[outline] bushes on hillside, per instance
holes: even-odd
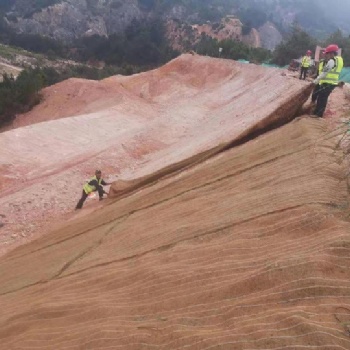
[[[31,69],[22,71],[16,80],[11,76],[3,73],[3,80],[0,84],[0,127],[12,121],[15,117],[16,113],[25,112],[31,108],[40,101],[39,91],[44,85],[44,78],[45,78],[40,69]]]
[[[99,80],[112,75],[119,74],[132,74],[139,71],[135,67],[129,66],[125,66],[120,68],[106,67],[102,69],[92,68],[85,66],[80,65],[76,66],[70,66],[57,72],[54,68],[31,68],[23,70],[16,79],[7,74],[3,74],[3,80],[0,84],[0,128],[14,120],[16,114],[27,112],[40,101],[40,90],[43,88],[73,77],[90,79],[95,80]]]
[[[295,26],[292,31],[287,40],[283,41],[280,45],[278,45],[273,54],[273,62],[281,66],[287,65],[292,59],[297,58],[303,55],[308,49],[314,51],[316,46],[319,45],[325,47],[330,44],[336,44],[342,48],[342,54],[344,61],[345,66],[350,66],[350,37],[344,36],[340,30],[337,31],[331,35],[325,40],[321,42],[316,40],[307,33],[299,28]]]
[[[90,37],[86,37],[79,40],[75,43],[77,48],[76,53],[76,59],[84,61],[92,60],[96,59],[105,62],[109,65],[116,65],[120,66],[127,65],[132,65],[146,68],[152,68],[167,62],[179,54],[171,49],[166,38],[164,23],[160,20],[153,20],[146,22],[140,22],[134,21],[126,30],[124,34],[112,34],[108,38],[95,35]]]
[[[292,59],[297,58],[305,54],[306,50],[313,50],[317,44],[316,40],[309,35],[298,27],[294,27],[287,40],[282,42],[281,44],[277,46],[273,54],[273,63],[282,66],[289,64]]]
[[[344,60],[344,65],[346,66],[350,66],[350,36],[344,36],[340,30],[338,30],[328,37],[322,44],[323,47],[326,47],[327,45],[335,43],[336,44],[341,48],[342,48],[342,56]]]
[[[73,59],[81,62],[96,61],[96,60],[103,61],[109,65],[113,65],[121,67],[126,66],[138,66],[139,70],[145,70],[156,67],[167,62],[179,54],[171,48],[166,37],[166,29],[162,20],[156,19],[145,21],[135,21],[129,25],[123,34],[113,34],[108,37],[94,35],[90,37],[84,37],[69,44],[64,44],[58,40],[43,36],[31,34],[19,34],[14,32],[7,24],[0,12],[0,42],[8,45],[22,48],[32,52],[43,54],[53,59],[58,57],[68,59]]]
[[[202,35],[201,39],[198,43],[195,48],[197,53],[214,57],[219,57],[237,60],[242,59],[250,61],[256,63],[260,63],[265,62],[270,60],[271,56],[271,52],[265,49],[259,48],[252,48],[242,42],[228,39],[220,41],[212,38],[205,35]],[[219,53],[219,48],[223,49],[221,53]]]
[[[252,28],[258,28],[264,24],[267,20],[268,18],[266,13],[265,13],[261,10],[257,8],[242,8],[238,13],[238,17],[241,21],[243,24],[243,33],[244,35],[249,34]]]

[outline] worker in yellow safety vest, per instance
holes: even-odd
[[[102,174],[101,170],[96,170],[95,175],[95,176],[86,183],[83,187],[82,196],[76,206],[76,209],[81,209],[85,201],[89,195],[93,192],[98,191],[99,196],[99,200],[102,200],[104,194],[108,193],[104,191],[103,186],[109,185],[111,184],[106,182],[101,178]]]
[[[330,44],[325,50],[325,54],[327,63],[324,67],[322,72],[313,82],[315,85],[319,84],[319,89],[316,106],[314,114],[318,117],[323,117],[325,110],[327,105],[328,99],[333,90],[339,85],[339,77],[344,65],[342,57],[338,55],[339,47],[335,44]]]
[[[300,80],[303,78],[304,81],[306,78],[307,73],[310,67],[312,62],[311,59],[311,53],[312,53],[309,49],[306,53],[306,55],[302,58],[301,63]]]
[[[323,49],[320,53],[320,60],[317,68],[317,72],[314,78],[316,78],[322,74],[323,70],[327,63],[327,60],[325,56],[324,50]],[[314,89],[312,95],[311,100],[313,104],[317,104],[316,103],[321,86],[318,84],[317,84]]]

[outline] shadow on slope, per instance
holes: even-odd
[[[343,153],[335,148],[340,132],[329,132],[322,121],[302,118],[242,145],[226,151],[176,176],[161,181],[135,194],[114,202],[93,215],[70,224],[60,230],[16,250],[0,259],[0,348],[89,349],[105,348],[124,349],[274,349],[287,348],[349,349],[350,343],[345,327],[339,320],[348,319],[346,308],[350,301],[350,273],[348,261],[350,226],[348,221],[349,201],[346,173],[341,161]]]

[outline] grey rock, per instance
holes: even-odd
[[[105,0],[96,0],[92,1],[80,0],[67,0],[46,8],[40,12],[34,13],[31,17],[27,18],[20,12],[15,12],[17,16],[17,21],[9,22],[12,27],[19,33],[24,33],[39,34],[61,40],[65,42],[70,42],[75,39],[87,35],[96,35],[107,36],[113,33],[118,33],[123,31],[133,20],[142,18],[145,14],[140,10],[137,0],[121,1],[119,6],[115,7],[111,5],[117,1]]]
[[[276,46],[280,44],[282,40],[283,39],[281,34],[274,25],[270,22],[266,22],[263,26],[258,29],[259,35],[260,33],[261,46],[266,49],[271,50],[275,50]]]

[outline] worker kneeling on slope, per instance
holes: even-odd
[[[103,186],[110,185],[110,183],[105,182],[101,177],[102,173],[100,170],[96,170],[95,175],[92,179],[83,186],[83,190],[81,199],[79,201],[76,206],[76,209],[81,209],[85,201],[89,195],[89,194],[93,192],[98,191],[99,196],[99,200],[102,200],[104,194],[108,193],[104,191]]]

